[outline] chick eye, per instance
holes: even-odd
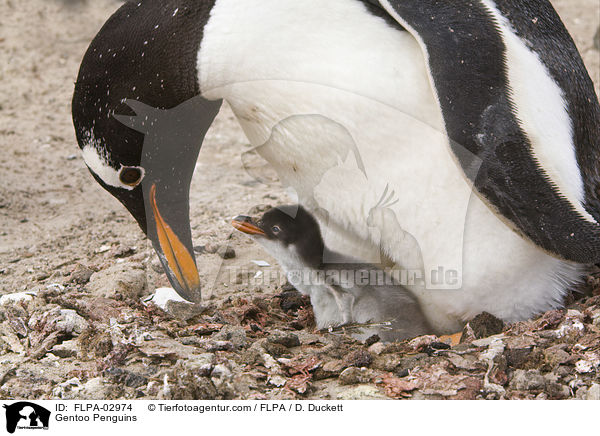
[[[143,172],[141,168],[137,167],[123,167],[119,175],[119,178],[122,183],[129,186],[137,186],[140,182],[143,176]]]
[[[275,225],[276,226],[273,226],[271,230],[273,234],[277,235],[278,234],[282,231],[281,230],[279,226]]]

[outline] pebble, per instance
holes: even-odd
[[[25,348],[17,336],[13,333],[14,334],[8,334],[0,338],[4,343],[2,347],[3,349],[12,351],[17,354],[21,354],[25,352]]]
[[[25,292],[15,293],[2,295],[0,298],[0,305],[14,304],[15,303],[31,301],[36,294],[36,291],[29,291]]]
[[[205,339],[201,341],[201,345],[210,353],[218,351],[230,351],[234,349],[234,345],[229,341],[216,341],[209,339]]]
[[[582,359],[582,360],[577,361],[575,365],[575,369],[578,373],[583,374],[590,373],[594,371],[595,367],[594,363],[588,360],[586,360]]]
[[[579,400],[586,400],[586,396],[588,391],[588,388],[584,386],[577,389],[575,394],[575,398]]]
[[[112,248],[110,252],[110,255],[115,258],[120,259],[132,256],[136,253],[137,249],[137,247],[133,246],[123,245],[121,244],[117,246]]]
[[[322,338],[320,335],[304,332],[306,331],[299,331],[297,334],[301,344],[304,345],[312,345],[320,343]]]
[[[170,314],[174,318],[185,321],[187,321],[201,314],[205,311],[206,307],[200,304],[191,304],[187,303],[171,301],[167,303],[167,308],[166,312]]]
[[[532,353],[533,348],[518,348],[516,349],[510,349],[506,350],[505,354],[504,354],[507,360],[508,365],[514,368],[519,368],[524,366],[527,362]]]
[[[146,289],[147,285],[146,274],[141,264],[137,264],[126,262],[114,265],[106,269],[96,272],[91,275],[87,288],[93,295],[105,298],[114,298],[115,294],[120,294],[127,298],[134,299],[140,298]]]
[[[373,362],[373,358],[369,352],[364,350],[357,350],[347,355],[344,359],[344,363],[348,366],[357,367],[361,368],[364,367],[369,367]]]
[[[375,369],[387,372],[392,372],[396,370],[401,361],[401,358],[394,354],[385,354],[381,355],[376,355],[376,356],[371,366],[374,370]]]
[[[448,359],[456,368],[470,371],[477,370],[481,365],[474,356],[466,355],[463,356],[459,355],[448,355]]]
[[[566,345],[564,344],[560,344],[555,346],[550,347],[544,351],[544,356],[547,363],[553,367],[558,365],[567,363],[571,359],[571,355],[565,351]]]
[[[229,382],[232,378],[232,373],[230,369],[224,364],[219,364],[214,366],[211,375],[211,379],[213,383],[218,389],[221,388]]]
[[[268,383],[271,385],[278,387],[282,387],[286,384],[287,380],[283,377],[279,375],[273,375],[268,378]]]
[[[173,288],[164,288],[157,288],[151,296],[143,300],[146,302],[151,302],[157,306],[161,309],[165,311],[167,310],[167,306],[169,302],[180,302],[190,304],[194,304],[186,300],[177,293]]]
[[[486,338],[476,340],[472,342],[473,345],[477,347],[487,347],[497,340],[501,340],[505,338],[506,337],[502,334],[498,334],[498,335],[491,336]]]
[[[377,342],[369,347],[369,353],[374,354],[378,356],[384,352],[386,348],[386,345],[382,342]]]
[[[578,317],[569,317],[562,323],[561,323],[558,329],[552,332],[557,338],[561,338],[565,337],[576,338],[582,336],[585,332],[585,326]],[[568,311],[571,312],[577,312],[575,311]],[[581,315],[578,311],[577,313]]]
[[[50,276],[50,274],[49,273],[44,271],[39,273],[35,276],[35,280],[39,282],[43,281],[49,278]]]
[[[396,377],[402,378],[406,377],[410,375],[410,371],[407,369],[400,369],[395,372]]]
[[[220,246],[216,244],[208,242],[204,247],[204,250],[206,253],[213,254],[217,252],[219,250]]]
[[[68,340],[54,346],[49,352],[60,358],[68,358],[77,356],[78,349],[76,340]]]
[[[600,327],[600,310],[597,310],[593,312],[591,316],[592,320],[594,326],[599,327]]]
[[[390,399],[380,392],[376,387],[369,385],[361,385],[342,391],[337,394],[337,399],[342,400],[386,400]]]
[[[280,366],[276,360],[270,355],[266,353],[263,353],[261,357],[263,362],[264,366],[268,369],[273,373],[281,373],[282,370]]]
[[[245,329],[241,327],[226,325],[218,332],[213,335],[212,339],[219,341],[230,341],[235,349],[240,349],[244,348],[247,344],[247,337]]]
[[[232,247],[223,245],[225,246],[218,247],[220,248],[217,250],[217,254],[223,259],[227,260],[228,259],[232,259],[236,257],[236,253],[234,249]]]
[[[540,390],[544,388],[545,384],[545,379],[538,370],[529,370],[529,371],[518,369],[514,373],[512,378],[510,381],[510,387],[516,390],[524,391],[533,390]]]
[[[146,388],[146,392],[147,396],[152,397],[156,397],[160,394],[159,393],[161,387],[160,384],[156,381],[150,381],[147,386]]]
[[[216,360],[216,355],[209,353],[205,353],[193,357],[187,364],[190,370],[195,372],[201,376],[209,376],[213,370]]]
[[[546,383],[545,392],[553,399],[565,399],[570,397],[571,393],[570,389],[566,385],[555,382]]]
[[[333,375],[338,375],[344,370],[345,366],[343,361],[341,360],[333,360],[328,362],[327,362],[323,365],[322,369],[326,374]]]
[[[152,303],[154,304],[174,318],[186,321],[201,314],[206,309],[203,305],[190,302],[181,297],[173,288],[158,288],[151,296],[144,299],[144,303]]]
[[[68,281],[75,284],[84,285],[89,282],[90,279],[94,272],[93,270],[84,265],[78,264],[74,270],[70,275]]]
[[[46,288],[48,291],[55,292],[63,292],[65,291],[65,287],[62,285],[57,283],[53,283],[46,286]]]
[[[572,378],[573,380],[574,376],[570,367],[568,366],[563,366],[565,365],[557,367],[555,371],[559,378],[562,378],[565,383],[568,383]]]
[[[101,377],[97,377],[89,380],[83,385],[76,398],[84,398],[87,400],[105,400],[111,397],[111,391],[115,388],[112,388],[110,384],[105,383],[105,382]]]
[[[290,352],[288,348],[283,345],[276,343],[267,342],[264,345],[265,350],[272,356],[277,358],[285,355],[289,355]]]
[[[117,384],[124,385],[128,387],[137,388],[147,385],[148,379],[142,375],[125,369],[113,367],[106,370],[103,374],[113,382]]]
[[[585,395],[585,399],[587,400],[600,401],[600,384],[594,383],[592,385],[587,391]]]
[[[102,245],[96,250],[94,251],[98,254],[106,253],[106,252],[110,251],[111,247],[110,245]]]
[[[28,324],[29,330],[41,331],[47,336],[54,332],[59,332],[68,335],[79,335],[89,327],[89,323],[74,310],[70,309],[61,309],[57,308],[43,313],[36,313],[30,317]]]
[[[89,323],[74,310],[68,309],[60,309],[60,318],[56,325],[56,330],[62,331],[68,334],[81,334],[84,330],[88,328]]]
[[[271,332],[268,338],[268,342],[272,344],[277,344],[285,346],[283,347],[291,348],[295,347],[300,346],[300,341],[297,334],[291,332],[276,330]]]
[[[437,342],[438,340],[437,336],[429,335],[425,335],[427,336],[422,336],[412,339],[408,344],[409,347],[415,351],[421,351],[434,342]]]
[[[404,357],[399,360],[397,367],[397,372],[401,372],[405,370],[412,371],[416,366],[420,366],[423,361],[422,359],[428,355],[425,354],[419,354],[417,355]]]
[[[57,385],[52,391],[52,396],[55,398],[65,399],[69,399],[73,398],[72,394],[81,390],[82,386],[81,381],[77,378],[72,378]]]
[[[365,368],[350,367],[344,370],[339,376],[339,380],[340,384],[345,385],[351,385],[358,384],[367,383],[371,380],[370,371]]]

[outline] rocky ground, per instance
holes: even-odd
[[[505,326],[484,313],[467,325],[462,343],[452,348],[439,338],[427,336],[401,343],[383,344],[374,337],[362,343],[341,332],[315,332],[310,303],[281,282],[275,262],[240,235],[233,234],[226,217],[289,201],[277,185],[263,186],[241,168],[240,151],[249,149],[229,110],[225,108],[207,138],[200,157],[191,193],[193,233],[207,308],[201,314],[182,303],[165,303],[155,289],[168,284],[148,243],[126,211],[93,181],[78,154],[69,114],[70,97],[79,62],[91,38],[120,2],[113,0],[77,1],[56,0],[0,1],[0,174],[0,398],[84,398],[97,399],[142,398],[270,399],[505,398],[600,399],[600,279],[591,275],[582,292],[569,299],[568,309],[546,313],[531,321]],[[553,2],[573,35],[597,86],[599,82],[600,43],[594,44],[600,9],[596,0],[562,0]]]

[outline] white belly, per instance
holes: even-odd
[[[283,183],[295,189],[301,202],[318,213],[323,224],[333,230],[325,232],[328,247],[344,251],[339,236],[360,241],[361,253],[381,252],[405,269],[421,269],[424,281],[412,287],[432,325],[441,331],[457,330],[465,320],[485,310],[511,322],[559,305],[566,283],[575,280],[580,274],[573,267],[551,257],[514,233],[474,194],[449,149],[440,111],[430,86],[422,52],[410,34],[389,27],[382,20],[369,14],[357,0],[218,0],[206,28],[199,57],[200,86],[205,97],[228,101],[257,152],[275,168]],[[387,186],[397,202],[384,213],[376,207]],[[440,283],[432,279],[438,271],[451,278]]]

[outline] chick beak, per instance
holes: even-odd
[[[266,233],[256,224],[256,220],[252,217],[240,215],[234,218],[231,223],[233,227],[242,232],[249,235],[253,235],[266,236]]]

